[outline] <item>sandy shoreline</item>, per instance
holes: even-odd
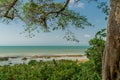
[[[55,54],[51,55],[39,55],[25,56],[8,56],[0,57],[1,58],[5,58],[9,60],[4,61],[0,61],[0,65],[7,65],[12,64],[10,65],[19,64],[26,63],[26,64],[31,60],[44,61],[49,61],[54,59],[55,60],[67,60],[80,61],[80,62],[84,61],[88,61],[88,58],[83,54]]]

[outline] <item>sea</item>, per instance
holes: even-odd
[[[89,46],[0,46],[0,57],[3,56],[1,57],[6,56],[25,56],[40,55],[48,55],[63,54],[85,54],[85,52]]]

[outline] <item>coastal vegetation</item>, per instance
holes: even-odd
[[[79,65],[78,65],[73,61],[69,61],[63,60],[59,61],[55,61],[56,63],[55,65],[54,61],[42,62],[38,62],[34,60],[31,61],[27,64],[29,65],[23,64],[17,64],[13,66],[10,66],[8,65],[0,67],[0,80],[69,80],[67,79],[71,80],[75,78],[74,74],[78,74],[76,73],[81,70],[78,69],[80,69]]]
[[[53,59],[52,61],[40,61],[32,60],[27,64],[16,64],[12,66],[8,65],[0,66],[0,80],[101,80],[102,78],[101,74],[102,64],[101,60],[103,51],[105,46],[105,44],[104,37],[106,36],[105,29],[103,29],[97,33],[93,39],[89,42],[91,46],[90,47],[86,52],[86,55],[89,59],[89,61],[85,62],[74,61],[68,60],[57,60]]]
[[[9,58],[7,57],[0,57],[0,61],[8,61]]]
[[[18,19],[26,23],[27,26],[25,30],[26,31],[29,33],[30,33],[36,30],[40,30],[39,29],[38,25],[42,26],[42,28],[46,31],[58,29],[65,29],[65,26],[69,25],[69,23],[79,28],[79,27],[82,28],[85,26],[90,26],[92,25],[88,22],[86,17],[84,16],[82,16],[75,12],[68,9],[67,5],[69,4],[70,0],[66,0],[65,4],[56,3],[54,0],[28,0],[28,2],[24,2],[21,0],[0,0],[0,18],[4,20],[5,22],[6,18],[8,22],[12,20]],[[95,1],[98,3],[98,7],[101,8],[102,8],[102,10],[105,14],[109,15],[107,31],[107,41],[105,50],[103,56],[102,60],[103,62],[103,74],[103,80],[119,80],[120,72],[120,64],[119,66],[120,60],[120,21],[120,0],[106,0],[108,1],[100,0],[100,1],[103,1],[100,3],[99,0],[86,0],[89,2],[91,1]],[[51,23],[56,23],[57,27],[50,27],[51,25],[55,25],[53,24],[49,25],[48,23],[52,22],[50,21],[54,21]],[[81,0],[73,0],[77,2]],[[107,3],[105,2],[110,1]],[[31,37],[31,35],[30,34],[29,36]],[[106,5],[109,4],[111,5]],[[56,21],[58,22],[53,22]],[[110,10],[110,14],[109,13]],[[37,24],[37,28],[36,26]],[[33,34],[32,35],[33,36],[34,36]],[[23,4],[20,4],[21,3]],[[110,9],[109,8],[110,6]]]

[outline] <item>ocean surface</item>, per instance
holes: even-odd
[[[24,56],[39,55],[47,55],[62,54],[84,54],[86,49],[90,46],[0,46],[0,56]]]

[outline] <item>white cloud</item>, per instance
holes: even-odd
[[[92,36],[88,34],[85,34],[84,37],[86,38],[90,38]]]
[[[70,2],[69,7],[72,8],[84,8],[84,3],[79,1],[80,2],[75,3],[74,0],[70,0]]]
[[[74,3],[74,0],[70,0],[70,3]]]
[[[84,3],[80,2],[79,3],[78,5],[77,3],[77,7],[82,8],[84,8]]]

